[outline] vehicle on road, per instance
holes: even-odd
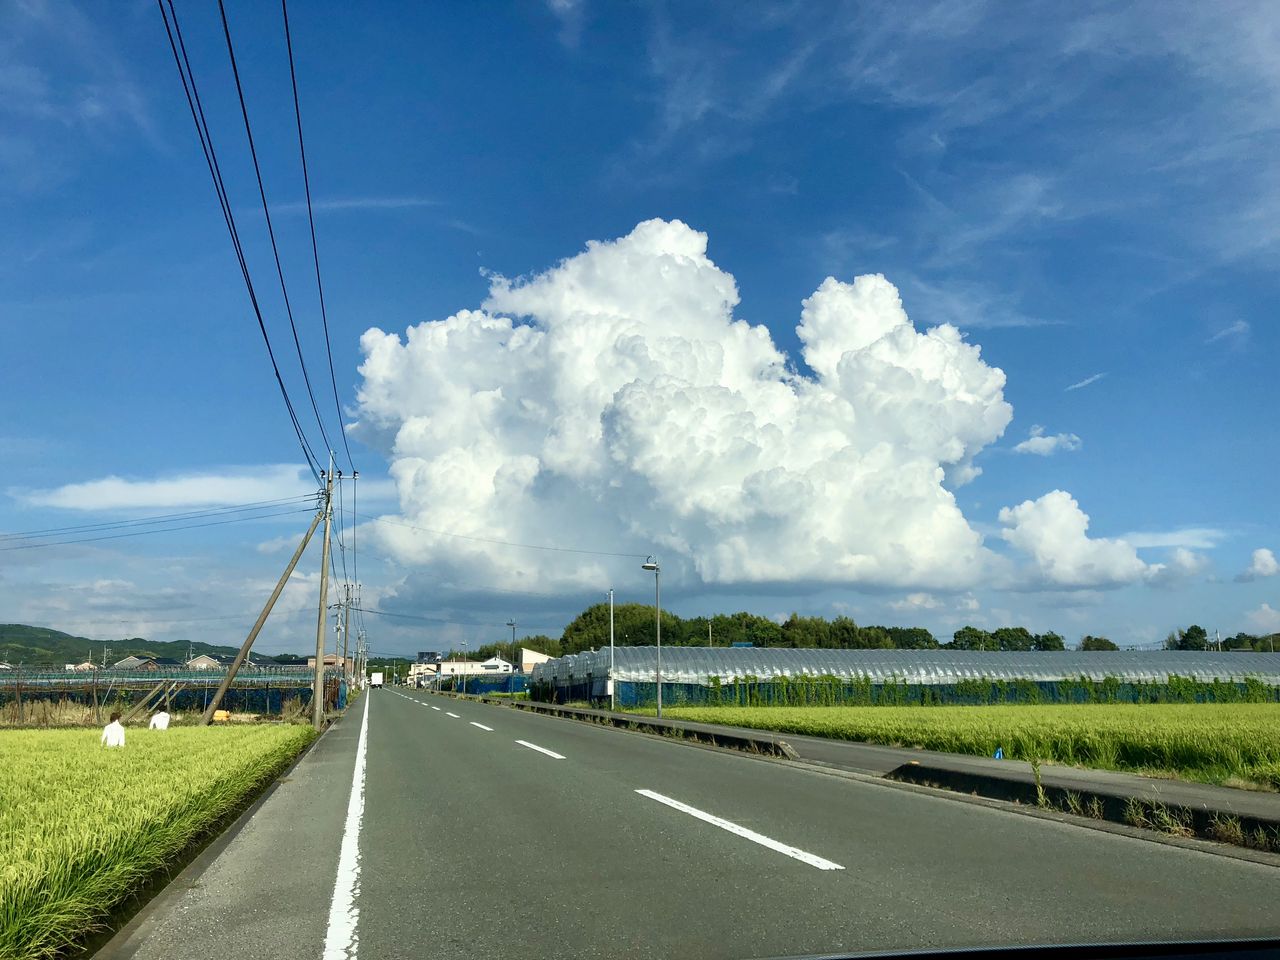
[[[370,679],[370,684],[371,688],[381,688],[383,685],[383,672],[372,672]]]

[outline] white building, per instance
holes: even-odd
[[[534,667],[538,664],[546,662],[553,658],[530,648],[520,648],[521,672],[527,674],[531,673]]]
[[[500,657],[495,657],[482,661],[457,660],[445,661],[438,664],[441,676],[474,675],[500,675],[514,673],[515,669],[513,664]]]

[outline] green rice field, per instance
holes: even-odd
[[[1176,776],[1213,783],[1242,783],[1280,789],[1280,703],[1235,703],[1227,704],[1120,704],[918,707],[673,707],[663,710],[667,718],[724,724],[798,734],[989,756],[1000,746],[1008,758]]]
[[[126,748],[105,750],[99,743],[99,730],[0,731],[0,850],[0,960],[52,957],[102,925],[120,903],[128,899],[287,766],[315,736],[310,727],[298,725],[178,728],[162,731],[129,728]]]

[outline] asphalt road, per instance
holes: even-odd
[[[358,881],[339,862],[344,828],[351,835],[352,788],[362,716],[353,714],[337,726],[200,877],[158,904],[115,955],[145,958],[299,956],[344,958],[683,957],[741,958],[947,946],[1276,935],[1280,877],[1276,868],[820,773],[790,765],[489,705],[385,688],[369,695],[362,817],[358,817]],[[335,879],[352,892],[352,911],[332,909]],[[353,924],[354,938],[330,932],[336,915]]]

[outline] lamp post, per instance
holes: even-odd
[[[520,665],[519,660],[519,655],[516,646],[516,623],[513,618],[509,618],[506,625],[510,627],[512,632],[513,656],[513,668],[519,669]]]
[[[655,673],[657,693],[656,706],[656,716],[661,719],[662,713],[661,638],[660,580],[660,565],[651,555],[642,565],[642,569],[653,572],[655,577],[656,640],[656,656]]]
[[[609,591],[610,633],[610,666],[608,682],[610,697],[611,711],[616,711],[616,698],[614,673],[614,591],[611,587]]]
[[[467,659],[466,651],[467,643],[464,639],[462,642],[464,666],[462,668],[462,688],[461,693],[465,696],[466,679]]]

